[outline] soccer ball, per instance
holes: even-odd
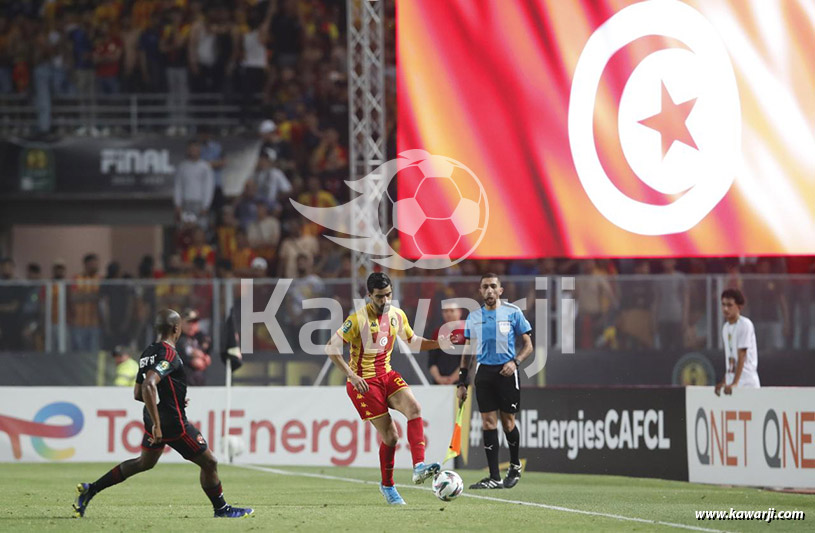
[[[393,209],[391,227],[386,229],[388,238],[398,236],[401,243],[399,253],[403,258],[410,255],[415,266],[423,268],[443,268],[457,263],[471,254],[483,239],[488,221],[489,210],[484,187],[472,171],[456,160],[417,149],[399,153],[400,169],[395,177],[399,184],[400,199],[393,198],[390,191],[385,201],[391,201]]]
[[[228,457],[230,461],[236,457],[243,454],[246,448],[244,440],[236,435],[229,435],[226,439],[222,441],[222,444],[224,455]]]
[[[433,492],[440,500],[447,501],[451,501],[460,495],[463,491],[464,486],[463,481],[459,475],[453,471],[442,471],[434,478],[433,485]]]

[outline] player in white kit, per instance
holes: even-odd
[[[728,289],[722,292],[721,300],[722,310],[725,321],[722,331],[722,337],[725,349],[725,378],[715,386],[715,394],[719,396],[723,388],[726,395],[731,395],[734,387],[749,388],[760,388],[760,383],[757,369],[758,363],[757,346],[754,326],[751,320],[741,314],[741,309],[745,303],[744,295],[738,289]]]

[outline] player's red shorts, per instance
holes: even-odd
[[[393,370],[379,377],[368,378],[365,380],[369,386],[369,391],[364,395],[358,392],[349,381],[346,385],[347,392],[362,419],[368,420],[380,417],[388,413],[388,409],[387,400],[394,394],[404,388],[408,387],[407,383],[397,371]]]

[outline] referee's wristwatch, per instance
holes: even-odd
[[[512,361],[516,367],[517,370],[520,366],[520,362],[517,358],[513,358]]]

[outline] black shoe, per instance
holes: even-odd
[[[244,508],[234,507],[230,505],[226,505],[221,509],[214,511],[214,517],[219,518],[241,518],[252,517],[254,514],[254,510],[251,508]]]
[[[470,485],[469,489],[473,490],[482,489],[499,489],[503,488],[503,483],[500,479],[496,480],[489,477],[486,477],[480,481],[471,485]]]
[[[521,477],[521,465],[515,465],[510,463],[507,474],[502,483],[504,488],[510,489],[514,487],[518,482]]]

